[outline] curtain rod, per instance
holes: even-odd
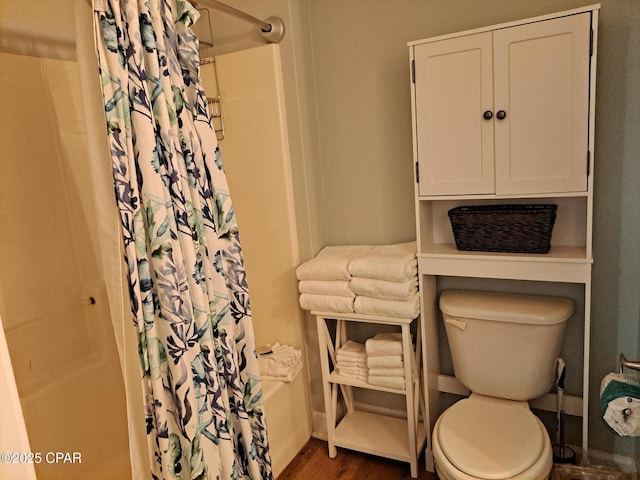
[[[263,36],[269,43],[277,43],[281,41],[284,35],[284,22],[278,17],[269,17],[263,21],[245,12],[220,2],[217,0],[203,0],[202,2],[205,6],[209,6],[222,12],[251,23],[260,27]],[[187,0],[197,7],[199,2],[195,0]]]

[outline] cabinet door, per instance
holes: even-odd
[[[494,31],[494,48],[496,183],[496,194],[508,194],[585,191],[587,187],[589,78],[590,50],[590,12]],[[507,116],[501,121],[496,113],[502,110]]]
[[[486,32],[414,46],[415,72],[415,102],[419,195],[481,194],[494,192],[494,170],[493,119],[484,119],[483,112],[493,112],[492,33]]]

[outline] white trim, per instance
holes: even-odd
[[[588,6],[574,9],[525,19],[488,26],[450,34],[446,34],[434,37],[429,37],[424,39],[408,42],[407,41],[407,46],[411,47],[420,44],[448,39],[458,37],[502,29],[551,19],[599,10],[601,6],[600,3]]]

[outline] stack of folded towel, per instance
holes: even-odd
[[[365,341],[365,349],[367,357],[367,364],[369,368],[368,377],[368,381],[370,384],[398,389],[405,389],[405,377],[403,355],[402,337],[400,333],[381,333]]]
[[[300,303],[301,307],[306,310],[315,310],[329,312],[346,313],[353,312],[355,295],[350,288],[351,275],[349,271],[349,264],[352,259],[370,251],[372,247],[368,246],[327,246],[321,250],[315,258],[300,265],[296,270],[296,274],[299,281]]]
[[[376,246],[367,254],[356,257],[349,263],[349,270],[352,276],[349,286],[356,296],[354,303],[354,311],[358,313],[408,318],[416,318],[419,313],[419,303],[417,269],[416,242],[408,242],[400,244],[392,245]]]
[[[287,345],[282,345],[276,343],[262,349],[258,356],[258,361],[260,373],[263,380],[277,380],[285,382],[292,382],[302,368],[302,355],[301,351]]]
[[[337,350],[336,357],[336,366],[337,373],[341,376],[358,379],[366,382],[368,377],[367,355],[364,344],[359,343],[349,340]]]
[[[299,266],[296,272],[299,282],[300,304],[303,309],[328,312],[347,313],[351,312],[407,318],[416,318],[419,313],[419,305],[416,250],[416,241],[392,245],[372,246],[366,245],[325,247],[315,258]]]

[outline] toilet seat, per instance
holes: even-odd
[[[455,404],[444,412],[438,420],[433,432],[432,444],[437,471],[442,479],[530,480],[548,478],[552,463],[552,453],[550,441],[546,430],[540,421],[529,409],[526,403],[499,399],[473,394],[472,396]]]

